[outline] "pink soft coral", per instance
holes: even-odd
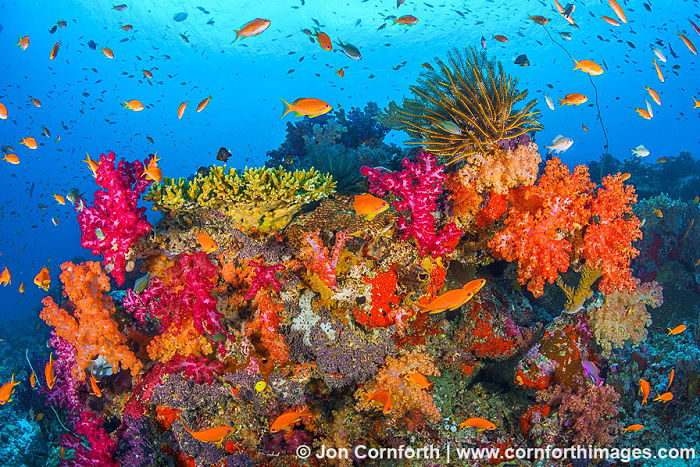
[[[404,169],[400,172],[383,172],[380,168],[361,167],[361,173],[368,178],[371,193],[381,196],[390,193],[399,198],[391,204],[399,211],[408,211],[411,220],[403,217],[398,220],[398,227],[402,234],[402,239],[415,238],[422,255],[444,256],[452,252],[462,234],[461,230],[453,223],[448,223],[441,231],[437,231],[435,218],[432,213],[438,210],[437,201],[443,190],[443,184],[447,177],[444,172],[444,166],[438,165],[436,157],[427,152],[421,152],[417,161],[413,162],[406,158],[402,163]]]
[[[251,286],[244,298],[247,300],[252,299],[261,288],[270,287],[275,291],[279,291],[281,287],[280,281],[276,278],[276,273],[284,271],[285,267],[281,264],[278,264],[267,266],[262,262],[250,261],[249,265],[253,268]]]
[[[95,191],[93,206],[85,207],[77,217],[81,232],[81,245],[96,255],[103,255],[105,268],[110,270],[118,285],[123,285],[126,266],[126,255],[137,239],[150,231],[151,227],[145,216],[145,208],[137,207],[140,196],[153,181],[141,177],[144,167],[139,160],[130,163],[120,159],[117,168],[114,163],[115,155],[112,151],[106,155],[102,153],[96,175],[96,183],[104,189]]]
[[[117,444],[105,431],[100,425],[105,422],[101,417],[90,411],[82,411],[79,418],[75,421],[75,434],[69,432],[62,435],[60,444],[65,448],[74,450],[73,456],[69,459],[62,462],[62,465],[74,467],[94,466],[105,467],[119,467],[118,463],[113,460],[112,453],[117,452]],[[86,445],[84,440],[88,441]]]

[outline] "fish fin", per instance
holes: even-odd
[[[574,59],[573,59],[576,65],[573,70],[576,70],[581,68],[580,62],[578,60]]]
[[[289,113],[292,111],[292,105],[282,98],[282,99],[284,106],[283,114],[282,114],[281,118],[283,118]]]
[[[369,214],[364,217],[365,221],[372,221],[377,215],[377,213],[372,213],[370,214]]]

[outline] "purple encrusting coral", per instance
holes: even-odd
[[[134,417],[130,415],[125,415],[122,420],[122,424],[118,429],[116,434],[119,440],[118,458],[122,464],[135,467],[145,467],[151,465],[154,461],[154,457],[153,434],[151,433],[149,421],[147,417]]]

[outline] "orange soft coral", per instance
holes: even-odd
[[[281,315],[284,310],[283,306],[270,298],[266,291],[260,291],[252,301],[257,309],[257,314],[254,320],[246,325],[246,332],[256,348],[258,344],[264,347],[264,352],[259,353],[268,355],[277,362],[285,362],[289,360],[289,347],[286,343],[283,336],[278,332],[278,328]]]
[[[494,146],[484,154],[476,154],[471,157],[466,165],[460,169],[459,176],[465,185],[473,184],[478,193],[483,193],[493,191],[500,194],[506,194],[510,188],[532,185],[536,180],[541,157],[538,152],[538,146],[534,143],[530,142],[518,145],[514,150]]]
[[[192,318],[188,317],[177,327],[172,327],[160,335],[154,337],[148,345],[147,349],[149,357],[153,360],[168,361],[178,354],[185,356],[192,356],[201,357],[211,353],[213,349],[209,340],[205,337],[199,334],[194,327]]]
[[[389,414],[393,421],[397,421],[411,410],[416,409],[434,423],[440,420],[441,414],[439,410],[435,405],[429,390],[421,388],[405,378],[405,374],[417,372],[425,376],[440,375],[440,372],[424,348],[418,347],[409,352],[405,352],[398,358],[390,357],[386,358],[385,366],[379,370],[374,381],[361,387],[355,394],[359,410],[377,410],[377,402],[367,399],[378,390],[386,390],[390,392],[391,410]]]
[[[62,272],[60,278],[64,286],[64,294],[68,296],[72,307],[70,311],[60,308],[50,296],[43,299],[44,308],[39,316],[49,325],[53,327],[57,335],[75,347],[77,366],[72,369],[73,376],[79,380],[85,380],[85,371],[96,357],[102,355],[111,366],[114,372],[118,371],[120,364],[123,369],[130,369],[134,377],[141,371],[142,364],[126,344],[126,338],[119,330],[117,324],[111,316],[116,310],[111,297],[105,294],[110,290],[109,279],[102,270],[100,263],[91,261],[80,264],[66,262],[61,265]]]
[[[353,313],[357,321],[369,330],[375,327],[387,327],[395,323],[398,319],[402,321],[405,314],[406,313],[398,308],[402,298],[397,292],[398,281],[394,265],[386,271],[381,271],[370,278],[365,278],[365,282],[372,285],[371,295],[372,299],[368,311],[364,309],[357,309]]]

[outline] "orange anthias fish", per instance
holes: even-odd
[[[640,430],[644,429],[644,426],[640,424],[633,424],[631,425],[630,425],[623,430],[623,433],[640,431]]]
[[[573,70],[580,70],[592,76],[597,76],[603,74],[604,71],[602,67],[593,61],[591,60],[581,60],[579,61],[574,59],[576,65]]]
[[[647,109],[637,107],[635,110],[639,115],[640,116],[645,119],[648,120],[652,119],[652,116]]]
[[[0,103],[0,119],[5,120],[8,118],[8,115],[6,106],[4,104]]]
[[[193,431],[183,424],[183,426],[188,433],[197,440],[204,442],[210,442],[215,444],[220,447],[223,442],[236,428],[229,426],[219,426],[200,431]]]
[[[177,114],[177,118],[180,119],[182,118],[189,102],[185,101],[178,106]]]
[[[690,39],[683,34],[682,33],[678,33],[678,35],[692,54],[697,55],[697,52],[698,53],[696,48]]]
[[[666,392],[664,393],[659,395],[653,400],[665,403],[671,401],[673,398],[673,394],[670,392]]]
[[[50,354],[50,360],[46,363],[44,373],[46,384],[49,389],[53,389],[56,379],[53,366],[52,354]]]
[[[196,109],[196,112],[200,112],[205,109],[211,100],[213,98],[210,96],[201,101],[198,105]]]
[[[493,38],[498,41],[501,42],[507,42],[509,41],[507,37],[503,35],[494,35]]]
[[[668,330],[668,334],[666,335],[676,335],[680,334],[686,330],[687,329],[686,325],[682,324],[677,326],[672,329],[671,328],[667,328]]]
[[[643,397],[641,404],[642,405],[643,405],[648,402],[647,401],[650,394],[650,383],[643,379],[639,379],[639,392]]]
[[[91,171],[96,178],[97,175],[97,170],[99,166],[99,162],[91,159],[88,153],[86,151],[86,159],[82,161],[86,163]]]
[[[217,250],[218,246],[214,240],[206,233],[198,233],[197,236],[197,240],[200,246],[204,252],[208,254],[213,252]]]
[[[411,372],[413,373],[408,373],[404,375],[404,379],[409,382],[423,389],[430,390],[433,385],[432,383],[426,376],[419,372]]]
[[[0,405],[4,405],[12,400],[11,398],[14,391],[14,387],[21,383],[14,381],[14,373],[13,373],[10,381],[0,386]]]
[[[459,425],[459,429],[468,428],[477,428],[477,432],[481,432],[485,430],[492,430],[496,429],[496,425],[493,423],[483,418],[469,418],[463,422]]]
[[[36,275],[34,279],[34,283],[40,288],[46,291],[49,289],[51,280],[49,272],[47,268],[43,267],[40,272]]]
[[[564,98],[558,98],[561,106],[568,105],[579,105],[584,103],[588,101],[587,96],[577,93],[567,94]]]
[[[426,68],[431,71],[434,71],[434,67],[429,63],[427,62],[425,62],[420,65],[425,68]]]
[[[604,15],[600,17],[607,23],[613,26],[620,26],[621,24],[620,22],[614,19]]]
[[[358,216],[365,216],[365,220],[370,221],[374,219],[379,214],[385,211],[389,208],[389,203],[382,199],[367,193],[354,196],[353,208]]]
[[[333,48],[332,43],[330,38],[326,33],[320,32],[317,31],[315,35],[320,47],[324,50],[328,51],[332,51]]]
[[[16,165],[20,163],[20,161],[17,155],[12,153],[4,155],[2,159],[11,164]]]
[[[144,170],[141,176],[145,175],[147,180],[152,180],[158,183],[162,180],[162,170],[156,165],[161,158],[158,158],[156,153],[150,160]]]
[[[37,384],[36,377],[36,375],[34,371],[32,371],[32,372],[29,379],[31,388],[35,388]]]
[[[661,105],[662,103],[659,94],[653,89],[647,86],[645,88],[651,97],[657,105]]]
[[[416,24],[419,21],[418,18],[412,15],[406,15],[399,17],[394,20],[394,24],[399,24],[411,26]]]
[[[153,75],[151,71],[146,69],[143,69],[142,72],[144,76],[144,77],[149,79],[153,78]]]
[[[135,112],[138,112],[144,110],[144,106],[140,100],[131,100],[123,102],[123,108],[126,108]]]
[[[42,103],[37,99],[35,98],[31,98],[31,101],[34,106],[38,108],[40,108],[42,107]]]
[[[390,392],[386,390],[378,390],[373,393],[367,397],[366,401],[377,401],[381,406],[383,414],[389,414],[392,409],[392,405]]]
[[[270,432],[275,433],[281,431],[291,430],[294,425],[306,417],[312,417],[312,414],[309,412],[308,407],[304,407],[300,410],[295,410],[286,412],[277,417],[270,426]]]
[[[322,115],[331,111],[333,107],[321,100],[314,98],[298,98],[291,104],[283,99],[282,100],[284,104],[284,110],[281,118],[284,118],[288,113],[293,112],[295,117],[302,117],[304,116],[312,118]]]
[[[257,18],[247,23],[239,30],[234,31],[237,35],[234,43],[239,37],[244,38],[255,36],[265,31],[271,24],[270,20],[259,18]]]
[[[618,18],[619,18],[621,22],[626,23],[627,23],[627,20],[626,15],[624,11],[620,5],[614,0],[609,0],[609,2],[608,2],[610,6],[613,10]]]
[[[100,389],[97,384],[98,382],[92,373],[90,373],[90,386],[94,394],[98,397],[102,397],[102,394]]]
[[[674,379],[675,371],[676,370],[672,369],[669,374],[669,378],[667,386],[667,390],[670,388],[672,383]]]
[[[38,148],[38,145],[34,137],[24,137],[20,142],[20,144],[24,145],[28,148],[34,150]]]
[[[534,15],[536,16],[530,16],[529,19],[534,22],[540,25],[544,25],[549,23],[549,19],[539,15]]]
[[[23,50],[25,50],[29,47],[30,43],[30,37],[28,36],[25,36],[21,37],[16,45],[20,47]]]
[[[659,66],[655,58],[653,61],[653,62],[656,72],[658,78],[662,83],[665,82],[665,78],[662,71]]]
[[[457,309],[469,301],[486,283],[486,279],[475,279],[465,284],[462,288],[448,291],[440,295],[432,300],[419,311],[424,313],[427,312],[431,314]]]
[[[129,30],[130,32],[133,28],[133,25],[129,24],[125,24],[125,25],[120,26],[121,29],[128,32]]]
[[[11,282],[11,274],[8,268],[6,267],[0,274],[0,285],[6,286],[10,284]]]
[[[105,57],[112,59],[114,58],[114,51],[108,48],[102,48],[101,50]]]
[[[341,78],[345,76],[345,72],[343,68],[339,68],[341,69],[336,70],[336,74]]]
[[[61,44],[60,40],[59,42],[56,42],[52,48],[49,58],[51,60],[52,60],[56,57],[61,45]]]
[[[65,205],[66,202],[64,197],[62,195],[58,194],[52,194],[53,198],[61,205]]]

